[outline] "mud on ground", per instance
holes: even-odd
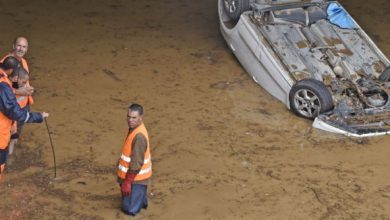
[[[53,165],[49,139],[43,124],[26,126],[22,139],[13,156],[6,182],[0,189],[0,219],[123,219],[127,218],[120,210],[120,193],[115,181],[115,166],[126,131],[126,107],[134,101],[144,105],[146,110],[145,121],[151,136],[154,174],[149,196],[150,205],[136,219],[390,219],[389,137],[362,139],[352,139],[312,129],[311,122],[295,116],[250,79],[226,46],[218,30],[216,1],[163,0],[137,1],[113,0],[86,0],[80,1],[38,0],[32,1],[18,0],[14,1],[0,1],[2,36],[0,40],[1,53],[9,52],[12,39],[18,35],[26,35],[30,40],[29,59],[32,77],[31,83],[36,89],[34,111],[49,111],[49,121],[57,156],[57,178],[53,180]],[[386,0],[363,1],[342,0],[344,5],[388,56],[390,54],[388,16],[390,5]]]

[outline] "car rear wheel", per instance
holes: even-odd
[[[325,85],[320,81],[312,79],[305,79],[298,82],[291,88],[289,96],[290,106],[292,111],[296,114],[304,118],[313,119],[322,113],[329,111],[333,108],[333,102],[332,97],[329,91]]]
[[[378,79],[383,82],[389,82],[390,80],[390,67],[387,67],[379,77]]]
[[[224,5],[224,9],[229,18],[233,20],[233,21],[237,21],[240,17],[241,13],[250,9],[250,7],[249,0],[223,0]]]

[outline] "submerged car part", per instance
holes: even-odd
[[[242,65],[254,80],[298,115],[310,119],[316,118],[315,126],[327,130],[337,131],[337,133],[364,135],[390,130],[389,122],[390,114],[389,94],[390,80],[390,62],[361,28],[337,1],[311,0],[219,0],[219,15],[221,32],[229,46]],[[239,18],[232,16],[232,12],[241,14]],[[251,6],[248,10],[241,6]]]
[[[296,83],[292,88],[289,95],[290,103],[292,111],[298,115],[309,119],[313,119],[321,113],[329,111],[333,108],[333,104],[332,97],[326,86],[321,82],[317,80],[311,79],[305,79]]]
[[[246,11],[250,9],[250,1],[248,0],[242,1],[244,0],[223,0],[224,4],[224,9],[227,13],[227,14],[232,20],[237,21],[240,17],[241,13]]]

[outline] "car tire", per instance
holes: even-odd
[[[249,0],[223,0],[224,10],[229,18],[233,20],[231,21],[238,21],[239,18],[242,13],[249,10],[250,8],[250,4]]]
[[[386,68],[383,72],[378,78],[380,81],[385,82],[389,82],[390,80],[390,66]]]
[[[322,113],[327,112],[333,109],[333,101],[332,96],[330,92],[324,84],[320,81],[313,79],[305,79],[298,82],[294,85],[292,87],[289,94],[289,98],[291,110],[296,114],[301,117],[309,119],[313,119]]]

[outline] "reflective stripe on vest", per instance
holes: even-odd
[[[131,158],[126,156],[127,155],[122,154],[121,157],[121,159],[127,162],[128,163],[132,162],[131,161]],[[144,160],[144,164],[149,163],[150,159],[151,161],[150,157]]]
[[[144,164],[146,164],[150,162],[151,161],[151,157],[149,156],[148,158],[144,159]]]
[[[29,99],[28,101],[28,96],[22,96],[16,95],[16,98],[18,103],[21,108],[23,108],[27,106]]]
[[[152,171],[151,170],[152,167],[150,166],[149,168],[140,170],[139,174],[141,175],[145,174]]]
[[[122,154],[121,157],[121,159],[128,163],[132,162],[131,161],[131,158],[126,156],[127,155]]]
[[[129,168],[122,166],[120,163],[118,166],[118,169],[122,171],[123,172],[127,173],[128,169]]]
[[[17,97],[17,101],[19,102],[25,100],[26,98],[26,96],[19,96],[21,97]]]
[[[118,169],[117,174],[119,178],[125,179],[127,171],[130,169],[131,155],[132,148],[131,144],[132,144],[136,135],[140,133],[146,138],[147,146],[144,157],[144,162],[138,174],[136,175],[135,180],[138,181],[147,179],[151,176],[152,172],[152,165],[150,151],[149,140],[147,131],[144,125],[145,124],[142,124],[136,128],[130,133],[128,135],[122,148],[122,153],[118,163]]]
[[[122,154],[121,157],[121,159],[129,163],[131,162],[131,158],[126,156]],[[127,173],[128,169],[128,168],[120,164],[119,163],[118,168],[119,170],[123,170],[122,171]],[[144,160],[144,164],[148,164],[151,160],[150,156],[149,158],[148,158]],[[141,169],[139,173],[142,174],[146,173],[146,171]],[[146,168],[146,170],[150,170],[152,168],[150,167],[151,168]]]

